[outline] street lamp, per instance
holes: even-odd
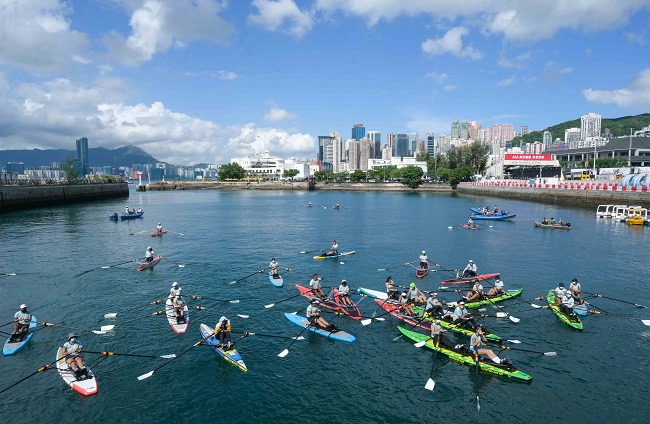
[[[597,142],[595,138],[594,139],[594,150],[593,167],[593,176],[595,180],[596,174],[596,152]]]
[[[631,127],[630,130],[630,137],[629,142],[628,161],[628,167],[631,167],[631,159],[632,141],[632,133],[633,129]]]

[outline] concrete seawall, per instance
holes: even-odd
[[[168,190],[195,190],[206,189],[229,190],[307,190],[309,186],[307,182],[221,182],[215,182],[207,181],[203,182],[189,181],[184,181],[180,182],[164,182],[148,184],[147,191]],[[327,183],[318,182],[315,186],[315,191],[387,191],[410,192],[451,192],[452,190],[450,186],[446,184],[438,184],[426,183],[415,189],[411,189],[400,183],[354,183],[350,182],[340,183],[333,182]]]
[[[491,196],[505,198],[513,198],[541,202],[569,204],[579,204],[587,206],[596,206],[600,204],[613,204],[640,205],[646,207],[650,206],[650,192],[642,192],[591,190],[569,190],[549,188],[519,187],[487,186],[458,184],[457,189],[458,194],[465,194]]]
[[[95,184],[65,185],[25,186],[0,186],[0,212],[49,206],[56,204],[62,204],[75,203],[119,197],[129,197],[129,192],[128,183]]]

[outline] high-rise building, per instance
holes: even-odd
[[[505,147],[507,143],[513,140],[515,136],[514,124],[499,124],[499,123],[492,126],[491,135],[491,141],[498,141],[501,147]]]
[[[329,136],[318,136],[318,153],[317,160],[320,162],[327,162],[331,163],[333,159],[332,152],[332,143],[333,137]]]
[[[469,122],[465,120],[460,123],[460,126],[459,139],[466,140],[470,139],[469,138]]]
[[[82,176],[85,176],[89,171],[88,146],[88,140],[85,136],[81,138],[76,140],[77,159],[79,162],[79,168]]]
[[[434,133],[427,133],[426,136],[426,144],[425,149],[429,156],[433,158],[436,154],[436,145],[434,135]]]
[[[575,128],[569,128],[565,130],[565,134],[564,141],[566,143],[570,143],[580,141],[582,132],[581,133],[581,129],[577,128],[573,127]]]
[[[552,135],[550,131],[544,131],[543,136],[543,143],[546,147],[547,146],[551,145],[553,141],[552,139]]]
[[[379,131],[369,131],[367,134],[368,138],[370,139],[374,146],[375,157],[373,157],[377,159],[381,158],[377,156],[381,155],[381,132]]]
[[[354,139],[358,141],[365,137],[366,133],[365,132],[365,128],[363,124],[354,124],[352,130],[352,139]]]
[[[459,139],[460,137],[460,123],[458,120],[454,120],[451,125],[451,138],[454,139]]]
[[[602,119],[601,115],[593,113],[589,113],[582,116],[581,119],[581,125],[580,134],[581,140],[587,140],[594,137],[601,137],[601,123]]]
[[[528,134],[529,134],[529,127],[527,126],[523,126],[522,124],[521,129],[521,134],[522,136]]]
[[[348,161],[349,169],[351,172],[360,168],[359,159],[360,161],[360,142],[354,139],[348,140]]]
[[[417,149],[418,136],[416,132],[411,132],[407,134],[408,140],[408,156],[415,156]]]
[[[408,152],[409,148],[408,139],[408,134],[396,134],[393,139],[393,157],[407,157],[409,156]]]
[[[345,151],[346,153],[345,144],[345,140],[342,140],[338,133],[337,133],[332,141],[332,153],[333,159],[332,164],[332,168],[334,172],[341,172],[346,169],[345,162]]]
[[[369,159],[374,159],[374,144],[369,138],[363,137],[359,142],[359,169],[364,171],[368,170],[368,163]]]
[[[473,121],[469,123],[468,131],[469,133],[469,139],[475,140],[475,141],[479,139],[478,134],[481,129],[481,125],[474,121]]]

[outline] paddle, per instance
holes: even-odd
[[[149,302],[142,305],[137,306],[123,310],[113,313],[108,313],[104,314],[104,318],[107,319],[112,318],[116,318],[117,314],[122,313],[133,310],[142,308],[149,305],[156,304],[166,301],[167,298],[162,298],[164,299],[159,299],[152,302]]]
[[[252,276],[257,274],[262,273],[266,271],[266,268],[260,270],[255,272],[248,275],[232,281],[227,284],[236,284],[236,283]]]
[[[39,373],[40,372],[46,371],[48,369],[53,365],[60,360],[65,358],[71,355],[75,352],[72,352],[60,358],[58,358],[54,361],[50,363],[43,366],[33,373],[12,384],[4,389],[0,390],[0,394],[5,392],[6,391],[22,382]]]
[[[105,334],[106,330],[103,329],[98,331],[99,330],[94,330],[82,328],[68,326],[46,322],[38,322],[45,327],[55,326],[65,328],[77,330],[82,331],[92,332],[96,334]]]
[[[295,343],[295,341],[299,340],[305,330],[307,330],[311,325],[309,322],[294,339],[290,344],[288,347],[278,354],[278,357],[282,357],[280,358],[286,357],[289,352],[289,348]]]
[[[151,316],[160,315],[166,313],[166,310],[160,310],[162,311],[158,311],[142,316],[138,317],[118,323],[111,325],[101,326],[101,331],[105,331],[103,332],[114,330],[112,329],[116,326],[124,325],[123,324],[131,322],[150,317]]]
[[[592,310],[588,310],[589,313],[595,314],[599,314],[617,317],[630,320],[641,321],[644,325],[649,326],[650,326],[650,320],[638,319],[639,318],[630,317],[622,315],[608,313]]]
[[[475,355],[476,371],[475,381],[476,389],[477,413],[478,412],[480,412],[480,408],[479,387],[479,372],[480,368],[478,354]]]
[[[187,265],[183,264],[180,264],[172,261],[162,256],[160,256],[160,258],[165,260],[173,264],[178,266],[179,268],[183,268]]]
[[[538,351],[512,347],[500,345],[491,345],[497,347],[504,350],[513,350],[526,352],[530,353],[534,353],[546,356],[557,356],[557,352],[544,352]]]
[[[203,310],[221,313],[225,313],[223,314],[229,313],[224,311],[214,309],[206,308],[202,306],[197,305],[191,307],[198,310]],[[249,315],[236,314],[238,317],[246,319],[247,318],[249,318]]]
[[[301,254],[302,254],[318,252],[322,252],[328,249],[319,249],[317,250],[307,251],[303,251],[297,252]]]
[[[380,268],[376,270],[378,271],[385,271],[393,269],[412,264],[412,262],[406,262],[406,263],[390,267],[386,268]]]
[[[3,274],[0,274],[0,276],[15,276],[18,274],[14,273],[7,273]]]
[[[434,391],[433,390],[435,386],[435,382],[433,379],[433,374],[435,369],[436,357],[436,356],[438,352],[437,348],[434,352],[432,362],[432,366],[429,379],[427,381],[425,385],[425,389],[432,391]],[[440,347],[439,346],[440,339],[438,338],[436,345],[436,347]]]
[[[90,351],[84,350],[84,353],[92,354],[96,354],[106,356],[127,356],[131,357],[152,358],[164,358],[168,359],[170,358],[174,358],[177,356],[174,354],[162,355],[158,356],[150,355],[128,354],[124,353],[120,353],[105,351],[98,352],[94,351]]]
[[[212,332],[211,334],[203,338],[184,351],[179,354],[175,357],[164,363],[158,367],[151,371],[141,375],[136,378],[141,381],[152,376],[154,373],[167,365],[185,354],[195,347],[199,345],[212,336],[216,333]]]
[[[112,265],[105,266],[101,266],[102,269],[106,269],[123,265],[138,261],[143,259],[145,258],[138,258],[133,260],[132,260],[121,263],[116,264]]]
[[[12,321],[9,322],[4,324],[0,325],[0,329],[1,328],[14,323],[13,319]]]
[[[249,332],[246,331],[242,333],[249,336],[259,336],[272,338],[276,338],[294,340],[304,340],[305,338],[301,336],[299,337],[291,337],[274,335],[264,334],[263,333]],[[235,332],[233,333],[237,333],[239,332]]]
[[[129,233],[129,235],[131,235],[142,234],[142,233],[155,231],[156,230],[152,230],[146,229],[147,230],[143,230],[135,233]]]
[[[214,301],[221,302],[226,302],[236,304],[240,303],[240,300],[236,299],[230,300],[224,300],[206,297],[200,296],[190,295],[192,296],[185,296],[192,299],[201,299]]]
[[[174,233],[179,235],[184,236],[185,234],[178,232],[177,232],[170,230],[166,230],[169,232]]]
[[[278,301],[277,302],[265,305],[264,306],[266,309],[271,308],[275,305],[286,301],[300,296],[303,294],[301,293],[299,293],[299,294],[291,296],[291,297]]]
[[[636,303],[618,299],[613,298],[609,297],[599,294],[584,292],[586,293],[593,296],[616,301],[624,303],[633,305],[640,308],[647,308],[646,306],[642,305]]]

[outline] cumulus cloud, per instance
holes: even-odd
[[[225,80],[233,80],[238,78],[238,75],[234,72],[222,70],[218,71],[217,71],[215,75],[220,79]]]
[[[247,155],[256,152],[261,152],[267,150],[272,154],[288,157],[289,156],[307,158],[313,158],[317,147],[317,143],[316,138],[308,134],[296,133],[290,133],[282,129],[268,128],[255,128],[252,124],[241,129],[240,134],[229,139],[228,144],[229,150],[235,152],[239,156]]]
[[[282,109],[276,108],[271,108],[270,111],[265,114],[264,117],[265,120],[271,122],[277,122],[297,118],[297,115],[294,114]]]
[[[252,25],[257,25],[269,31],[280,31],[300,38],[313,27],[313,20],[311,12],[302,10],[297,6],[294,0],[253,0],[253,5],[257,10],[257,14],[250,14],[247,21]]]
[[[73,11],[65,2],[54,0],[4,0],[0,8],[0,63],[19,67],[40,73],[47,73],[63,69],[72,61],[86,60],[81,58],[80,54],[88,46],[88,41],[85,35],[70,28],[70,22],[67,18]]]
[[[468,58],[476,60],[482,58],[483,56],[481,52],[470,46],[464,47],[462,38],[470,33],[466,27],[455,27],[446,32],[444,36],[438,39],[428,39],[421,44],[422,50],[426,53],[433,56],[447,54],[451,54],[463,58]]]
[[[441,84],[445,82],[448,78],[448,75],[445,73],[430,72],[425,75],[425,78],[431,79],[437,84]]]
[[[443,90],[450,92],[456,90],[457,86],[452,84],[448,84],[448,85],[443,86]]]
[[[550,61],[546,63],[541,75],[540,74],[539,80],[543,82],[550,83],[554,83],[558,82],[564,78],[564,76],[573,70],[569,67],[563,67],[554,61]]]
[[[650,106],[650,68],[642,71],[630,80],[629,87],[611,90],[595,90],[591,88],[583,90],[583,94],[586,100],[593,103],[600,104],[614,104],[620,107],[631,108],[635,108],[641,110],[647,110]]]
[[[527,52],[514,56],[506,56],[502,55],[497,62],[499,66],[506,68],[510,68],[523,69],[530,60],[532,56],[531,52]]]
[[[497,83],[498,86],[503,86],[501,87],[509,86],[513,85],[515,81],[516,77],[513,75],[512,77],[505,79],[502,80]]]
[[[646,40],[645,39],[645,35],[642,33],[626,32],[625,35],[626,39],[631,42],[635,44],[642,45],[644,45]]]

